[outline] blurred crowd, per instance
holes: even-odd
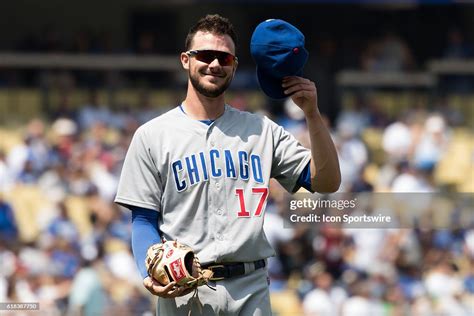
[[[140,124],[160,114],[165,108],[145,107],[134,112],[113,111],[107,106],[98,104],[92,94],[90,102],[76,107],[76,111],[57,112],[50,120],[33,119],[21,129],[21,137],[0,152],[0,302],[39,302],[42,312],[47,315],[74,314],[95,315],[102,314],[147,315],[154,311],[154,300],[143,288],[130,248],[131,220],[130,212],[114,204],[113,200],[125,153],[135,130]],[[265,232],[279,255],[269,260],[272,299],[276,315],[474,315],[474,217],[461,226],[446,222],[446,229],[434,229],[429,224],[411,229],[352,229],[298,225],[291,227],[283,224],[288,220],[288,201],[280,186],[274,181],[266,210]],[[377,99],[360,97],[353,106],[342,111],[333,125],[328,121],[339,154],[342,176],[341,192],[453,192],[460,188],[435,176],[450,153],[455,132],[465,124],[461,113],[444,113],[442,109],[411,109],[390,118],[377,105]],[[308,141],[304,118],[291,101],[286,101],[281,112],[262,111],[289,130],[305,145]],[[474,155],[468,146],[468,154],[459,158],[458,169],[464,163],[471,169]],[[472,183],[472,169],[460,179]],[[240,108],[246,109],[245,99],[235,99]]]
[[[408,39],[393,28],[384,28],[354,43],[352,38],[337,39],[337,36],[321,35],[308,42],[308,49],[313,57],[309,61],[311,68],[306,70],[311,77],[317,78],[320,85],[330,92],[335,89],[333,77],[336,72],[342,69],[357,69],[374,73],[422,71],[426,70],[427,62],[432,59],[457,60],[466,60],[474,57],[474,45],[459,26],[451,26],[444,34],[440,34],[440,45],[419,56],[413,51],[417,43],[409,43]],[[85,28],[75,32],[67,32],[51,25],[48,25],[21,36],[7,47],[0,47],[5,50],[21,53],[36,53],[53,54],[62,53],[95,55],[96,54],[129,54],[138,56],[149,55],[175,55],[182,47],[174,47],[163,32],[151,29],[136,30],[127,41],[119,44],[112,39],[112,35],[105,30],[97,31]],[[181,84],[178,76],[164,77],[162,72],[119,71],[109,72],[90,70],[75,71],[70,69],[58,69],[52,70],[27,67],[30,69],[20,69],[8,68],[0,69],[0,86],[10,87],[25,86],[37,86],[55,88],[66,86],[92,87],[96,88],[107,87],[133,86],[143,84],[168,88],[175,88]],[[254,65],[247,51],[239,51],[239,68],[233,86],[254,89],[258,88],[254,75]],[[472,89],[472,80],[466,80],[466,76],[449,75],[442,78],[443,83],[448,89],[466,92]]]
[[[353,107],[342,111],[331,129],[338,152],[342,176],[341,190],[333,198],[349,197],[358,192],[359,201],[368,192],[369,202],[360,207],[364,213],[412,216],[421,209],[427,212],[429,218],[415,222],[401,229],[359,228],[350,225],[314,224],[301,223],[289,226],[289,198],[275,182],[271,189],[271,199],[267,209],[265,228],[269,239],[278,251],[277,257],[270,259],[269,271],[273,281],[271,291],[283,293],[278,297],[283,307],[300,305],[300,315],[474,315],[474,294],[472,286],[474,274],[474,247],[472,241],[474,233],[474,213],[472,196],[474,167],[472,143],[467,142],[462,145],[467,151],[455,154],[450,149],[456,141],[456,127],[463,125],[460,114],[433,107],[429,110],[412,108],[402,111],[392,120],[377,105],[377,99],[361,98],[355,102]],[[448,185],[441,173],[447,160],[451,172],[455,167],[464,170],[464,181],[469,184],[466,195],[454,195],[444,208],[433,210],[434,204],[443,204],[434,200],[448,193],[459,191],[461,187]],[[308,142],[302,113],[288,100],[284,105],[291,120],[284,119],[279,121],[294,133],[303,144]],[[378,131],[377,138],[382,154],[379,158],[371,134],[374,129]],[[294,303],[285,299],[289,289],[296,292]],[[386,201],[377,204],[371,201],[377,195]],[[405,200],[391,205],[389,200],[393,197]],[[468,167],[464,169],[461,159]]]
[[[60,116],[48,127],[43,120],[35,119],[28,123],[21,142],[0,155],[0,255],[1,259],[0,302],[40,302],[41,311],[48,315],[53,314],[78,313],[82,310],[87,315],[97,315],[105,313],[141,314],[152,309],[149,298],[142,292],[142,284],[130,250],[131,214],[112,203],[122,162],[132,135],[140,121],[123,113],[114,114],[105,108],[84,105],[76,116]],[[70,216],[76,211],[76,221]]]

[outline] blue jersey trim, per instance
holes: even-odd
[[[207,119],[209,120],[198,120],[201,122],[209,126],[215,121],[213,120]],[[186,113],[183,108],[181,103],[179,106],[179,107],[184,114],[186,114]]]
[[[311,187],[311,174],[310,165],[311,161],[310,160],[300,175],[297,182],[297,186],[294,191],[296,191],[301,187],[305,188],[307,190],[314,193],[314,192]]]
[[[215,121],[213,120],[198,120],[201,122],[209,126]]]
[[[159,231],[158,222],[159,212],[149,209],[142,208],[134,206],[130,206],[132,213],[132,249],[136,264],[143,279],[145,279],[148,275],[145,263],[146,256],[148,248],[153,244],[161,242]]]

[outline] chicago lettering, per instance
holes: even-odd
[[[171,168],[177,191],[180,192],[203,181],[208,181],[210,177],[215,178],[227,177],[233,179],[240,179],[246,181],[251,179],[257,183],[263,183],[263,176],[260,155],[250,154],[245,151],[239,151],[233,154],[230,150],[223,150],[213,149],[206,153],[201,152],[187,156],[183,158],[176,160],[171,163]]]

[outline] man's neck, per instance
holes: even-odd
[[[214,98],[210,98],[197,93],[194,89],[190,88],[185,99],[182,104],[184,112],[190,117],[197,120],[215,120],[223,114],[225,110],[225,98],[224,93],[218,97]]]

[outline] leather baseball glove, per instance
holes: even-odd
[[[197,287],[203,285],[207,285],[209,280],[213,276],[213,271],[206,269],[202,269],[198,258],[196,257],[192,248],[177,241],[165,241],[167,242],[155,244],[149,247],[145,261],[147,269],[149,275],[161,284],[165,286],[171,282],[175,281],[177,285],[189,288]]]

